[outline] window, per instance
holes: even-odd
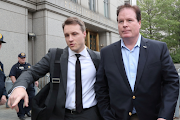
[[[105,17],[109,18],[107,17],[109,17],[108,10],[109,12],[108,7],[108,0],[104,0],[104,13]]]
[[[125,0],[124,3],[130,4],[130,0]]]
[[[95,0],[89,0],[89,9],[93,11],[95,11]]]
[[[72,2],[77,3],[77,0],[71,0]]]

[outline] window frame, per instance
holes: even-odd
[[[104,16],[107,18],[109,18],[109,2],[108,4],[109,0],[103,0],[104,4]]]
[[[78,0],[71,0],[72,2],[77,3],[78,3]]]
[[[89,9],[95,12],[96,10],[96,0],[88,0],[89,2]]]
[[[130,4],[130,0],[125,0],[124,3]]]

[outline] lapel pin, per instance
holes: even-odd
[[[148,47],[146,46],[142,46],[146,49]]]

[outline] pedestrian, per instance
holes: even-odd
[[[0,105],[4,105],[6,103],[7,99],[7,95],[5,87],[5,81],[6,77],[4,73],[3,65],[0,60]],[[7,42],[3,41],[3,36],[0,32],[0,50],[2,46],[2,43],[6,43]]]
[[[98,106],[101,114],[104,120],[173,120],[173,117],[178,96],[179,92],[179,84],[178,75],[175,68],[172,60],[169,53],[166,43],[158,41],[145,38],[140,34],[141,22],[141,12],[138,6],[132,6],[128,4],[117,7],[117,16],[118,28],[121,39],[118,41],[108,46],[101,49],[101,60],[97,74],[97,79],[95,85],[96,97],[98,102]]]
[[[18,61],[17,63],[13,65],[10,71],[9,77],[10,77],[13,84],[17,81],[18,77],[22,74],[21,73],[31,67],[30,63],[27,63],[26,60],[26,54],[22,52],[18,55]],[[17,117],[18,116],[20,120],[24,120],[25,119],[25,115],[28,115],[26,116],[31,117],[31,112],[30,114],[31,106],[32,106],[31,103],[32,98],[35,96],[35,92],[34,85],[33,83],[29,85],[26,89],[27,93],[29,97],[29,106],[27,106],[27,107],[22,104],[24,104],[24,100],[22,98],[18,104],[19,110],[17,113]],[[34,83],[37,85],[38,85],[38,82]]]
[[[57,101],[53,112],[51,117],[50,115],[50,120],[100,120],[100,116],[98,110],[96,106],[97,102],[95,98],[95,94],[94,85],[96,78],[96,70],[98,67],[100,59],[100,53],[91,50],[85,46],[86,29],[83,21],[75,17],[68,17],[64,22],[62,26],[66,42],[68,46],[64,48],[60,59],[61,71],[62,76],[60,79],[60,85],[64,84],[62,89],[58,92]],[[14,85],[13,88],[20,86],[24,86],[25,88],[31,83],[48,73],[49,71],[52,76],[54,61],[55,57],[51,57],[56,54],[54,49],[50,49],[48,53],[34,66],[29,69],[20,76],[17,81]],[[18,87],[12,93],[9,99],[8,105],[12,108],[16,107],[16,106],[20,99],[24,98],[25,102],[25,105],[28,105],[26,99],[27,95],[24,88]],[[80,63],[80,70],[78,73],[75,69]],[[76,74],[81,73],[78,79]],[[78,88],[81,92],[76,92]],[[81,84],[75,84],[79,82]]]

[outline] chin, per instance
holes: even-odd
[[[70,47],[70,49],[74,51],[76,49],[74,47]]]
[[[75,48],[71,47],[70,49],[75,52],[77,51]]]
[[[131,38],[133,36],[129,35],[123,35],[122,38]]]

